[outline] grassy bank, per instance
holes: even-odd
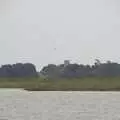
[[[50,80],[46,80],[39,78],[23,78],[19,79],[13,78],[10,79],[6,78],[2,79],[1,77],[0,82],[0,88],[22,88],[26,90],[35,91],[120,91],[120,78],[89,78],[73,79],[62,79]]]

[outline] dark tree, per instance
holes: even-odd
[[[24,64],[20,63],[16,63],[18,64],[9,65],[5,65],[1,66],[0,71],[0,77],[33,77],[37,76],[37,72],[35,66],[33,64],[29,63]]]
[[[57,66],[52,64],[52,65],[45,66],[42,70],[41,73],[47,77],[53,77],[51,78],[57,77],[72,78],[88,77],[92,76],[99,77],[113,77],[120,76],[120,64],[111,62],[112,61],[108,61],[105,63],[101,63],[100,60],[96,59],[95,62],[95,64],[91,66],[90,65],[76,64],[70,64],[66,66],[63,64]]]

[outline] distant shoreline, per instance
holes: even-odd
[[[78,94],[76,93],[85,94],[83,93],[88,94],[113,94],[120,93],[120,91],[99,91],[95,90],[97,91],[91,91],[93,90],[89,91],[84,90],[80,91],[65,91],[61,90],[63,91],[58,91],[54,90],[52,91],[53,90],[49,91],[42,90],[44,91],[40,90],[32,90],[34,91],[30,90],[28,90],[21,88],[23,89],[19,88],[0,88],[0,92],[4,92],[2,91],[7,92],[24,92],[28,93],[31,92],[29,93],[36,92],[40,92],[45,93],[43,92],[47,93],[45,92],[52,93],[67,93],[72,94],[70,93],[74,93]]]
[[[111,89],[91,89],[93,88],[89,89],[80,89],[76,90],[72,89],[67,90],[61,89],[62,90],[57,89],[59,90],[55,89],[50,89],[52,90],[45,89],[41,89],[37,88],[39,89],[33,88],[29,88],[31,89],[25,89],[23,90],[30,91],[67,91],[69,92],[72,91],[70,92],[74,91],[87,92],[108,92],[106,91],[111,92],[120,92],[120,89],[113,89],[115,88]]]

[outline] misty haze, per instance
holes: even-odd
[[[120,4],[119,0],[62,0],[58,1],[54,0],[48,1],[50,0],[10,0],[12,1],[6,0],[0,0],[1,9],[0,10],[0,38],[1,42],[0,47],[1,60],[0,64],[13,64],[17,62],[31,62],[36,65],[37,69],[41,69],[44,65],[51,64],[61,64],[64,60],[68,59],[74,62],[85,64],[93,64],[95,59],[101,59],[103,62],[107,60],[112,60],[116,62],[120,62],[120,58],[117,51],[120,51],[119,45],[120,33],[119,35],[120,29]]]

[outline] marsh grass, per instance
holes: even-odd
[[[0,78],[0,88],[22,88],[26,90],[37,91],[119,91],[120,89],[120,77],[112,78],[95,78],[90,77],[90,78],[71,79],[47,79],[47,80],[40,78]]]

